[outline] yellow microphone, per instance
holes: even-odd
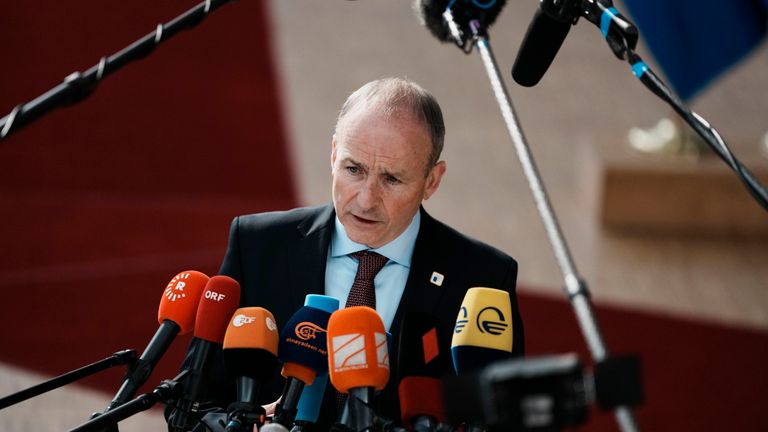
[[[482,287],[469,288],[465,296],[455,324],[451,346],[452,357],[456,373],[460,374],[481,368],[497,360],[507,358],[511,355],[513,344],[513,322],[511,302],[508,291]]]

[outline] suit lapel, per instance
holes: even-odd
[[[437,315],[437,308],[445,292],[442,287],[429,282],[434,271],[444,275],[449,271],[446,261],[443,257],[441,245],[435,242],[439,241],[434,236],[435,221],[421,207],[421,223],[414,250],[410,270],[405,289],[390,329],[393,337],[397,337],[404,314],[408,311],[422,311]]]
[[[291,282],[289,285],[291,298],[294,307],[294,311],[299,309],[304,303],[306,294],[324,294],[325,274],[328,249],[333,227],[334,216],[333,205],[329,204],[319,208],[297,225],[298,241],[291,253],[291,262],[296,264],[289,270],[289,278]]]

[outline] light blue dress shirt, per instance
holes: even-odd
[[[345,304],[357,271],[358,263],[350,254],[364,250],[371,250],[390,259],[376,276],[374,282],[376,297],[376,309],[388,332],[390,328],[405,288],[410,269],[413,252],[420,225],[420,212],[417,212],[408,227],[397,238],[383,246],[373,249],[350,240],[343,226],[337,216],[335,222],[335,227],[330,244],[326,266],[325,283],[325,294],[339,300],[341,305]]]

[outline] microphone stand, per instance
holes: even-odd
[[[683,119],[734,172],[754,199],[764,210],[768,211],[768,193],[754,176],[733,154],[719,134],[707,121],[684,105],[683,101],[666,86],[663,82],[634,51],[638,38],[638,32],[635,26],[621,15],[612,5],[611,0],[585,0],[580,13],[588,20],[600,28],[603,36],[615,56],[620,60],[625,60],[631,65],[633,74],[653,93],[672,107],[675,112]]]
[[[620,60],[626,60],[632,68],[632,73],[654,94],[669,105],[690,127],[698,133],[721,160],[732,169],[752,197],[764,210],[768,211],[768,193],[765,188],[755,177],[734,155],[717,132],[704,118],[687,108],[681,99],[666,86],[663,82],[634,51],[637,41],[637,30],[634,25],[623,17],[612,5],[610,0],[586,0],[584,4],[582,13],[587,20],[600,27],[604,38],[614,55]]]
[[[47,392],[95,374],[115,366],[128,365],[130,369],[136,361],[136,351],[129,349],[114,353],[112,356],[75,370],[61,375],[52,379],[0,399],[0,410]]]
[[[194,27],[206,18],[208,14],[231,0],[205,0],[204,2],[164,24],[158,24],[155,30],[118,52],[108,57],[102,57],[97,64],[83,73],[76,71],[66,77],[63,82],[28,103],[18,105],[7,115],[0,120],[0,142],[10,134],[47,113],[57,107],[74,104],[81,101],[91,94],[103,78],[130,62],[146,57],[161,43],[182,30]]]
[[[135,399],[105,413],[101,414],[78,426],[67,432],[100,432],[114,426],[119,422],[131,416],[143,411],[147,410],[153,406],[159,401],[167,405],[178,399],[183,391],[181,380],[189,371],[183,371],[178,376],[171,380],[162,381],[152,392],[141,395]]]
[[[564,288],[576,315],[580,328],[595,362],[601,362],[609,356],[608,350],[604,342],[599,325],[593,309],[587,284],[578,273],[537,169],[536,165],[518,121],[507,90],[502,79],[489,42],[487,30],[475,19],[468,23],[472,34],[472,43],[477,47],[506,126],[526,178],[536,206],[538,210],[558,265],[564,278]],[[632,412],[628,406],[618,406],[613,410],[621,431],[626,432],[639,431]],[[451,11],[447,9],[443,15],[458,46],[466,52],[471,48],[469,41],[465,41],[453,18]]]

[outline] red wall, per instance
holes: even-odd
[[[261,1],[240,1],[222,6],[194,29],[177,34],[144,59],[128,65],[107,77],[91,96],[80,104],[54,111],[0,142],[0,283],[3,299],[0,304],[0,360],[47,372],[60,373],[104,357],[117,350],[130,347],[141,351],[157,328],[156,313],[162,291],[172,275],[189,268],[215,275],[226,244],[229,222],[235,214],[294,207],[295,196],[279,99],[279,84],[271,63],[270,30]],[[75,2],[47,1],[8,2],[0,16],[0,39],[3,43],[0,71],[0,118],[17,104],[29,101],[60,82],[69,72],[87,70],[103,56],[116,52],[195,5],[194,1],[109,1],[83,0]],[[177,342],[151,381],[174,376],[187,341]],[[122,372],[113,372],[88,382],[115,391]]]

